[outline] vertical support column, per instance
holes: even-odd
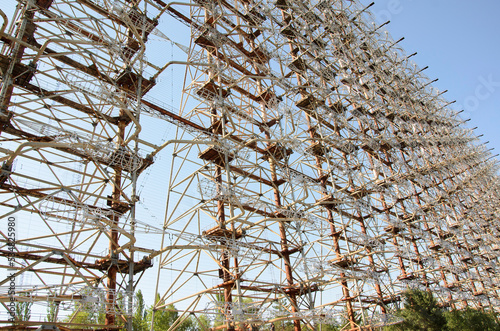
[[[118,231],[112,228],[109,233],[110,240],[109,243],[109,252],[110,266],[107,272],[107,285],[106,305],[105,326],[114,326],[116,323],[116,318],[115,309],[113,306],[116,300],[116,282],[118,269],[117,264],[118,257],[115,253],[119,246],[118,241]],[[113,225],[118,227],[119,221],[119,215],[121,195],[122,171],[119,167],[117,167],[114,174],[113,181],[113,189],[111,197],[111,209],[116,212],[113,216]],[[123,144],[126,125],[127,125],[125,121],[121,120],[118,124],[117,138],[118,140],[116,144],[118,149]],[[120,118],[126,118],[126,114],[124,110],[120,110]]]
[[[341,272],[340,275],[341,280],[342,292],[346,305],[346,310],[349,323],[351,329],[356,329],[356,318],[353,307],[347,280],[345,272]],[[336,230],[334,219],[334,215],[329,205],[325,205],[327,213],[327,218],[330,228],[330,236],[333,242],[333,248],[337,259],[341,259],[342,257],[339,240],[340,232]],[[325,196],[328,196],[327,185],[327,176],[323,175],[322,165],[322,161],[318,155],[315,157],[318,174],[321,187]],[[308,129],[311,139],[311,143],[316,142],[311,121],[310,115],[306,114],[306,118],[308,125]],[[300,80],[298,73],[296,78]],[[336,134],[340,134],[337,131]]]
[[[232,279],[230,271],[230,257],[226,249],[221,248],[220,262],[224,305],[224,313],[226,317],[226,329],[230,331],[234,330],[234,326],[231,321],[232,309],[231,303],[233,302],[232,293],[232,289],[233,285],[231,281]],[[221,131],[225,132],[224,120],[222,119],[214,102],[211,108],[211,124],[213,135],[214,135],[214,141]],[[227,164],[227,157],[223,156],[220,161],[215,163],[215,170],[214,179],[217,187],[218,195],[223,191],[223,169]],[[226,236],[227,232],[225,205],[223,199],[217,200],[217,225],[223,232]],[[215,29],[216,28],[215,19],[207,9],[205,9],[205,24]],[[215,45],[212,52],[207,49],[207,60],[210,65],[218,58],[217,54],[219,51]],[[215,90],[215,93],[222,93],[222,82],[219,76],[215,76],[211,70],[209,76],[210,81],[216,78],[220,91]],[[227,243],[220,242],[222,247]],[[215,97],[222,97],[221,94]]]
[[[288,242],[286,234],[286,229],[285,222],[280,220],[279,223],[279,230],[281,241],[281,252],[283,257],[285,268],[285,274],[288,284],[291,288],[289,295],[289,299],[291,303],[291,309],[293,313],[298,313],[297,296],[293,287],[294,283],[293,272],[290,259],[290,254]],[[276,166],[272,157],[269,157],[269,161],[271,173],[271,180],[277,183]],[[280,192],[275,186],[273,189],[274,193],[275,204],[277,207],[281,207],[281,203]],[[300,331],[301,329],[300,320],[294,319],[294,331]],[[266,139],[268,139],[268,134],[266,131]],[[264,118],[265,122],[266,120],[265,116]]]
[[[10,62],[6,72],[4,73],[0,91],[0,115],[6,115],[14,87],[13,75],[15,66],[19,64],[24,53],[26,47],[17,42],[13,41],[14,45],[10,53]],[[22,11],[23,16],[17,32],[17,37],[26,43],[34,42],[33,35],[36,27],[32,21],[34,16],[34,11],[33,0],[30,0],[26,2]],[[20,1],[18,4],[19,8],[23,5]]]

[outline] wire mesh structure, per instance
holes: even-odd
[[[29,285],[20,286],[14,296],[5,291],[9,276],[0,281],[6,324],[9,300],[37,302],[56,309],[54,320],[15,321],[25,327],[47,324],[85,328],[63,310],[105,315],[103,320],[95,319],[93,329],[131,329],[136,290],[149,278],[159,295],[151,317],[175,304],[179,316],[170,329],[179,328],[184,320],[210,318],[214,330],[270,330],[274,322],[290,321],[296,330],[317,329],[320,324],[338,323],[346,330],[371,329],[402,322],[391,313],[401,302],[401,292],[411,287],[434,292],[442,306],[460,309],[469,306],[489,310],[498,308],[499,188],[496,160],[470,129],[424,73],[374,19],[368,8],[357,1],[277,0],[200,0],[166,3],[161,0],[20,0],[13,2],[11,18],[2,11],[0,68],[1,76],[0,105],[1,135],[0,218],[33,218],[33,228],[17,228],[14,249],[6,227],[0,229],[2,267],[13,271],[15,276],[32,275]],[[171,152],[164,186],[166,206],[148,206],[154,213],[166,215],[162,227],[143,220],[137,181],[165,151]],[[174,77],[181,98],[179,110],[152,97],[167,69],[175,66],[185,67],[185,77]],[[185,56],[169,60],[154,44],[165,39]],[[167,140],[150,132],[169,125],[177,130]],[[172,21],[185,30],[186,41],[171,41],[179,32],[166,28]]]
[[[3,12],[1,65],[2,83],[0,94],[2,129],[1,217],[6,220],[15,216],[19,222],[13,247],[9,243],[6,229],[2,229],[1,255],[9,258],[9,266],[16,276],[31,274],[28,284],[17,284],[15,294],[3,295],[2,303],[14,300],[40,304],[39,312],[46,313],[44,306],[52,308],[54,320],[48,320],[43,317],[18,322],[25,327],[56,322],[61,326],[78,326],[78,313],[103,314],[105,319],[95,323],[97,327],[115,328],[119,325],[129,324],[134,310],[135,275],[139,275],[152,266],[151,260],[134,260],[136,240],[135,234],[142,226],[135,221],[136,189],[137,177],[154,162],[145,155],[154,150],[139,140],[140,127],[139,118],[142,98],[156,83],[143,77],[149,71],[154,71],[146,58],[145,40],[154,30],[157,22],[147,16],[142,8],[121,1],[54,1],[30,0],[11,3],[11,18]],[[20,227],[29,219],[31,226]],[[155,8],[147,8],[150,15]],[[8,277],[0,283],[5,286]]]

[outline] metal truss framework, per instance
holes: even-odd
[[[18,323],[24,327],[46,324],[78,327],[74,317],[58,316],[59,306],[105,315],[104,322],[95,321],[94,329],[132,328],[135,290],[157,256],[156,290],[160,293],[153,315],[174,303],[180,313],[171,330],[188,318],[211,317],[217,330],[269,329],[274,321],[292,321],[295,330],[314,329],[321,323],[343,323],[345,330],[370,329],[401,322],[390,313],[399,304],[401,292],[410,287],[433,291],[444,307],[491,309],[498,307],[499,189],[496,160],[437,90],[423,72],[373,18],[368,9],[356,1],[259,0],[197,0],[187,3],[152,0],[18,0],[10,18],[1,10],[0,97],[1,142],[0,219],[14,215],[33,218],[34,229],[18,229],[14,254],[9,250],[7,230],[0,228],[2,267],[33,275],[33,283],[18,290],[14,299],[44,304],[56,309],[54,321],[32,320]],[[172,149],[164,227],[159,229],[139,220],[137,180],[163,149]],[[178,20],[191,38],[189,46],[177,44],[187,55],[187,60],[154,62],[154,37],[168,39],[160,30],[160,19]],[[149,98],[167,66],[182,63],[186,68],[180,111]],[[176,136],[165,142],[158,137],[145,141],[142,132],[168,124],[177,126]],[[151,239],[139,244],[137,234],[146,231]],[[0,300],[4,308],[11,297],[3,290]],[[17,265],[8,267],[7,257],[14,257]]]

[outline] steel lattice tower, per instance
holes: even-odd
[[[3,323],[8,322],[7,301],[30,301],[54,309],[54,320],[17,321],[19,329],[43,325],[110,330],[119,328],[131,330],[136,290],[145,282],[154,282],[160,299],[154,305],[153,316],[174,304],[179,313],[172,331],[186,320],[208,316],[219,330],[270,330],[272,322],[291,321],[296,329],[316,329],[320,323],[342,322],[345,330],[374,329],[401,321],[390,313],[400,304],[401,292],[413,287],[434,292],[443,306],[491,310],[498,307],[499,184],[496,160],[480,141],[423,72],[373,18],[369,10],[357,1],[277,0],[200,0],[167,3],[159,0],[12,0],[11,17],[2,11],[0,70],[1,75],[0,106],[1,134],[0,219],[30,219],[33,227],[17,228],[15,246],[10,245],[7,226],[0,228],[2,267],[14,270],[15,276],[32,275],[30,282],[19,287],[13,297],[6,289],[10,277],[2,278]],[[154,214],[164,213],[164,226],[155,226],[144,217],[138,187],[141,175],[153,168],[159,155],[169,155],[168,167],[164,168],[166,205],[148,205]],[[185,68],[185,77],[171,77],[181,98],[179,109],[153,97],[165,92],[159,82],[173,66]],[[68,309],[104,316],[91,326],[81,325],[64,311]],[[156,45],[159,39],[167,40],[184,54],[169,60]],[[167,125],[176,128],[166,140],[154,132]],[[185,41],[173,42],[180,32],[168,25],[184,28]]]

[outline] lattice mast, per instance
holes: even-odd
[[[110,330],[123,326],[132,327],[131,318],[134,308],[135,275],[153,266],[150,259],[134,260],[134,252],[142,250],[137,246],[135,232],[142,227],[135,220],[137,177],[154,162],[145,155],[154,151],[155,145],[139,139],[141,128],[139,115],[144,104],[142,98],[155,84],[154,79],[144,77],[149,72],[156,73],[158,68],[147,61],[145,42],[156,26],[160,8],[148,1],[25,0],[8,3],[13,14],[10,18],[2,11],[0,70],[2,77],[0,95],[2,131],[1,219],[15,215],[19,223],[14,255],[17,280],[27,278],[24,284],[18,284],[14,300],[35,302],[31,320],[15,322],[24,326],[47,324],[85,328],[94,327]],[[77,324],[79,314],[90,314],[94,325]],[[1,256],[10,256],[7,247],[7,234],[3,228]],[[53,312],[49,319],[38,314],[45,314],[48,308]],[[3,323],[8,319],[2,314]]]
[[[177,233],[176,245],[191,243],[192,250],[182,254],[170,251],[161,256],[159,288],[164,284],[161,275],[171,272],[173,263],[183,264],[173,269],[180,271],[159,302],[158,309],[172,303],[186,307],[179,321],[190,315],[212,314],[217,328],[232,330],[251,326],[267,329],[272,322],[291,321],[295,329],[314,328],[321,322],[341,323],[347,329],[381,326],[397,322],[389,313],[400,301],[400,292],[411,286],[438,292],[443,305],[489,307],[497,298],[496,288],[485,285],[494,278],[493,255],[482,255],[495,240],[479,245],[471,244],[471,233],[483,232],[463,225],[466,217],[481,217],[468,211],[470,198],[485,194],[469,190],[486,178],[497,184],[496,166],[484,145],[477,145],[473,131],[464,128],[461,119],[423,73],[398,46],[371,17],[367,7],[348,1],[196,1],[189,4],[190,15],[182,14],[183,5],[168,5],[165,10],[191,30],[192,45],[189,50],[184,90],[186,94],[180,114],[184,120],[174,146],[166,227]],[[182,291],[188,286],[199,288],[197,292]],[[489,223],[494,219],[484,218],[480,224]],[[207,219],[211,219],[214,225],[206,227]],[[213,264],[202,257],[209,256]]]

